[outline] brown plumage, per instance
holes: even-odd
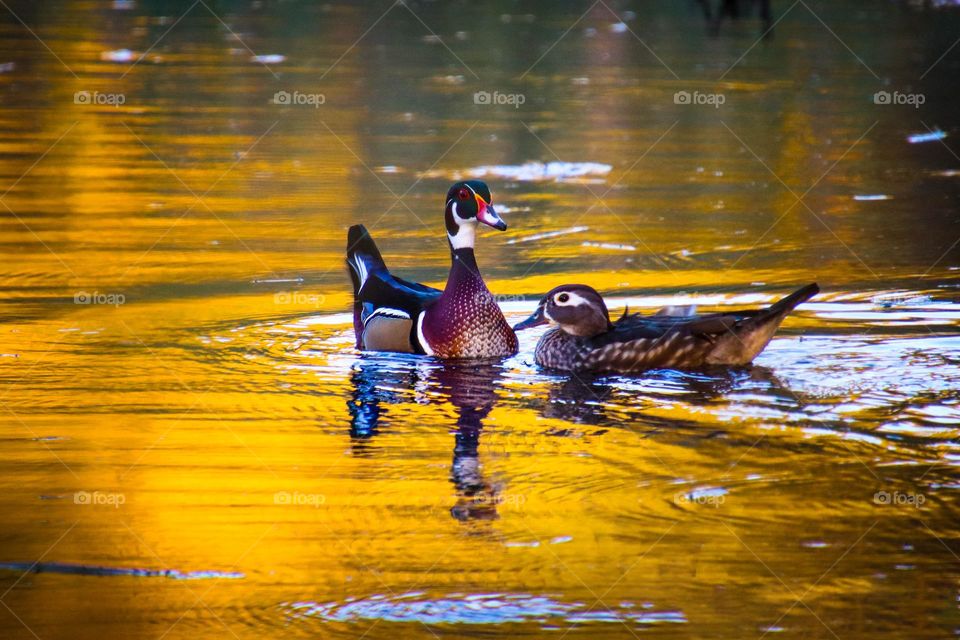
[[[543,335],[536,348],[535,358],[540,367],[581,372],[610,372],[633,373],[655,368],[689,369],[710,365],[747,365],[766,347],[784,318],[797,306],[819,292],[819,288],[814,282],[764,309],[704,315],[678,315],[670,312],[647,316],[625,313],[617,322],[610,322],[607,308],[600,294],[587,285],[563,285],[552,290],[541,300],[535,312],[526,320],[516,325],[515,331],[549,322],[558,325]]]

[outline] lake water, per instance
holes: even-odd
[[[960,631],[960,337],[960,129],[957,110],[960,8],[912,2],[774,2],[772,38],[755,16],[724,22],[712,37],[696,2],[353,3],[203,2],[11,2],[0,8],[0,248],[3,252],[0,357],[0,633],[4,638],[527,637],[946,638]],[[459,176],[483,176],[510,230],[480,232],[477,261],[511,321],[520,320],[553,285],[583,281],[604,292],[614,313],[693,301],[705,309],[758,306],[814,280],[824,292],[795,312],[751,369],[578,378],[540,371],[532,362],[538,331],[522,333],[520,354],[503,362],[459,363],[355,351],[343,250],[348,225],[366,223],[395,272],[439,287],[450,260],[442,222],[443,194]]]

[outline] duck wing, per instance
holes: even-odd
[[[423,310],[441,296],[442,291],[425,285],[400,278],[390,273],[375,243],[363,225],[355,225],[349,229],[346,256],[354,291],[354,325],[358,348],[386,351],[423,352],[414,331],[416,319]]]
[[[587,340],[588,350],[584,365],[589,368],[601,366],[611,370],[635,371],[654,366],[691,366],[701,364],[745,364],[750,362],[767,344],[784,318],[797,306],[819,292],[819,287],[814,283],[802,288],[766,308],[723,313],[683,316],[626,314],[611,326],[610,330]]]
[[[400,310],[414,317],[442,295],[442,291],[422,284],[408,281],[384,271],[372,274],[368,277],[364,285],[358,293],[357,300],[365,305],[371,305],[375,308],[390,308]]]
[[[442,294],[440,290],[418,283],[407,281],[390,273],[375,243],[363,225],[354,225],[349,229],[346,258],[354,288],[355,301],[358,305],[369,306],[374,309],[391,308],[413,315],[419,313],[426,306]]]

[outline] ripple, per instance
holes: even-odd
[[[495,593],[462,595],[452,594],[436,598],[426,598],[424,592],[413,592],[394,596],[376,595],[365,598],[340,602],[317,603],[308,601],[281,604],[280,608],[292,617],[302,619],[312,618],[332,622],[349,622],[361,620],[380,620],[388,622],[436,624],[500,624],[536,621],[543,623],[589,623],[630,622],[643,625],[687,622],[685,615],[678,611],[654,611],[647,609],[653,605],[644,604],[639,611],[632,603],[621,603],[604,611],[594,611],[581,602],[564,602],[547,596]]]

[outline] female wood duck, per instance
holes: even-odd
[[[451,267],[444,291],[395,277],[389,272],[375,243],[363,225],[351,226],[348,235],[347,258],[354,289],[354,324],[358,348],[365,350],[406,352],[430,355],[442,358],[475,358],[508,356],[517,353],[517,339],[480,275],[474,255],[474,242],[479,221],[501,231],[508,227],[495,211],[487,184],[481,181],[472,180],[455,183],[446,194],[445,223],[451,254]]]
[[[633,373],[655,368],[695,368],[710,365],[747,365],[766,347],[784,318],[796,307],[820,291],[816,283],[806,286],[764,309],[705,315],[675,315],[666,310],[650,317],[626,313],[614,323],[610,322],[607,308],[601,296],[590,286],[573,284],[556,287],[543,298],[533,314],[513,328],[518,330],[547,323],[559,325],[545,333],[536,347],[535,360],[542,367],[579,372],[610,372]]]

